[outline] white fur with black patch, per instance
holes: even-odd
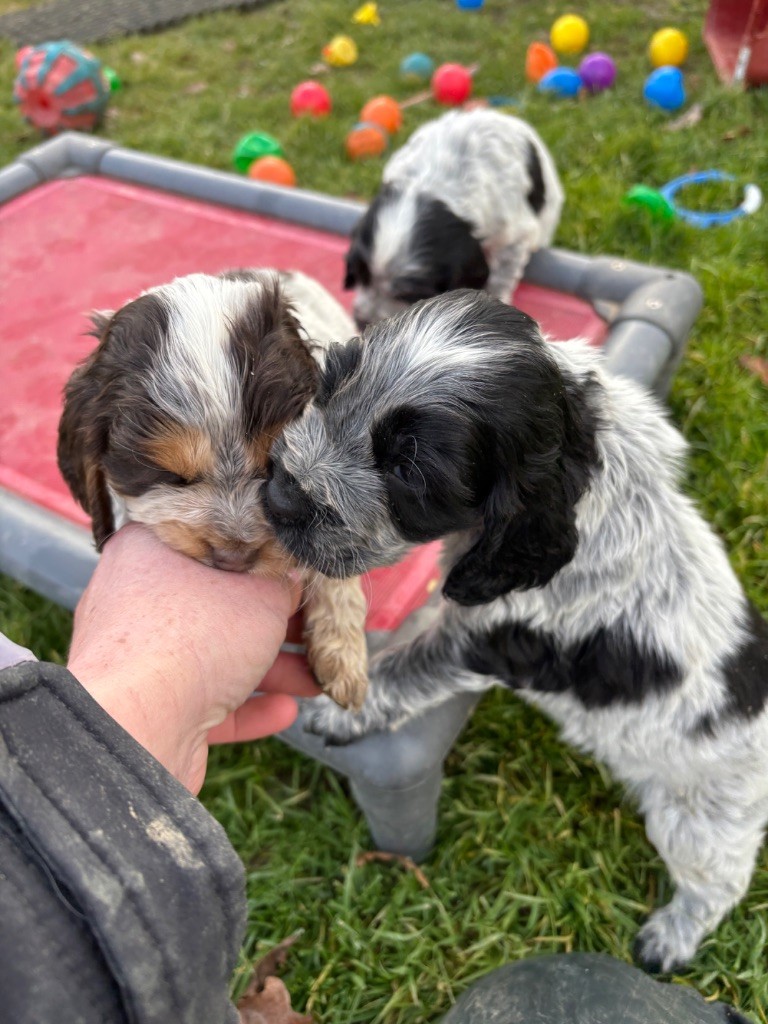
[[[384,167],[381,192],[355,230],[347,262],[347,286],[356,288],[354,311],[359,324],[366,324],[403,310],[410,302],[409,289],[422,298],[460,287],[480,287],[507,302],[520,279],[532,252],[551,243],[563,206],[563,192],[552,157],[536,131],[523,120],[494,110],[480,109],[469,111],[452,111],[420,127]],[[471,238],[478,244],[483,256],[466,244]],[[484,271],[478,263],[484,257]]]

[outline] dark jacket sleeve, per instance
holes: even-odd
[[[108,1024],[126,1021],[132,1024],[216,1024],[238,1020],[228,996],[228,984],[243,934],[245,906],[242,866],[220,826],[193,797],[99,707],[65,668],[29,661],[0,672],[0,1022],[19,1024]]]

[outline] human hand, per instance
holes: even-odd
[[[170,549],[145,528],[131,523],[108,540],[92,578],[77,607],[68,668],[103,708],[190,790],[197,793],[205,777],[210,729],[218,741],[253,739],[287,728],[297,715],[295,696],[313,696],[318,692],[308,668],[300,657],[283,654],[273,668],[290,616],[300,598],[299,589],[257,576],[214,570]],[[264,696],[247,700],[257,686]]]

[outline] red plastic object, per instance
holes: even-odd
[[[309,115],[315,117],[325,117],[331,112],[332,104],[330,95],[323,85],[317,82],[309,80],[298,84],[291,93],[290,107],[292,115],[296,116]]]
[[[768,82],[768,0],[711,0],[703,31],[703,37],[720,79],[728,84],[747,85],[757,85]]]
[[[451,106],[459,105],[466,101],[471,96],[473,84],[471,72],[463,65],[448,63],[439,67],[434,73],[431,84],[433,96],[441,104]]]
[[[341,289],[347,240],[339,236],[103,178],[85,176],[57,180],[38,187],[0,206],[0,313],[4,398],[0,408],[0,486],[69,520],[87,525],[87,518],[72,499],[57,469],[55,448],[63,385],[75,367],[97,342],[86,334],[88,310],[114,309],[147,288],[195,271],[217,272],[230,267],[260,265],[302,270],[323,283],[348,309],[353,295]],[[369,629],[391,629],[423,602],[436,577],[436,545],[428,545],[398,567],[371,572]],[[545,330],[559,339],[579,335],[600,343],[606,327],[589,305],[567,295],[523,283],[514,301],[542,323]]]

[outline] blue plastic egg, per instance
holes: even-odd
[[[418,81],[430,81],[435,68],[434,62],[427,54],[419,52],[414,52],[403,59],[400,65],[400,76],[407,80]]]
[[[666,111],[674,111],[681,107],[686,99],[683,74],[678,67],[671,66],[662,66],[651,73],[646,80],[643,91],[646,101],[659,108]]]
[[[573,97],[577,95],[583,86],[582,79],[576,70],[568,67],[557,67],[546,73],[540,80],[538,84],[539,91],[546,92],[551,92],[563,97]]]

